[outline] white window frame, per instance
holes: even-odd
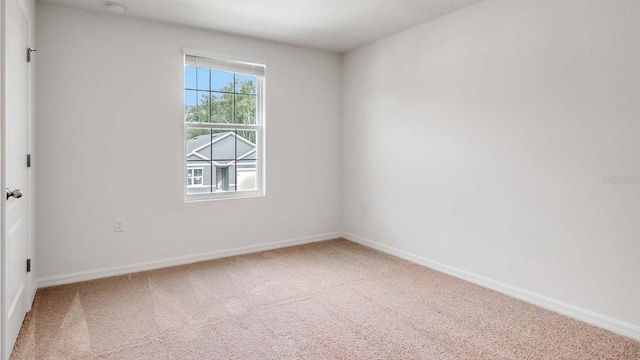
[[[243,68],[256,66],[263,69],[264,75],[256,77],[256,125],[205,123],[189,123],[183,122],[184,130],[183,136],[184,148],[184,189],[184,196],[185,202],[241,198],[260,197],[266,196],[266,175],[265,166],[266,162],[265,149],[265,113],[266,91],[267,61],[263,59],[253,59],[227,55],[193,48],[183,48],[183,64],[186,64],[186,56],[192,56],[211,59],[223,66],[207,66],[212,69],[243,74]],[[256,130],[256,190],[220,192],[199,194],[189,194],[187,189],[195,187],[186,185],[186,169],[193,167],[189,165],[186,157],[188,153],[187,146],[187,132],[189,127],[208,128],[215,130]],[[182,78],[184,82],[184,69]]]
[[[187,181],[187,187],[189,188],[193,188],[204,187],[204,167],[189,166],[187,167],[186,180],[190,178],[193,180],[190,186]],[[201,175],[199,176],[195,176],[194,173],[195,170],[199,170],[201,171]],[[197,178],[201,179],[200,180],[200,184],[196,184],[195,180]],[[189,175],[189,171],[192,171],[191,175]]]

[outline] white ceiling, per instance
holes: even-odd
[[[265,39],[340,52],[344,52],[389,35],[455,11],[482,0],[270,0],[117,0],[127,8],[124,15],[245,35]],[[106,11],[106,0],[39,0],[43,2],[62,4],[98,11]]]

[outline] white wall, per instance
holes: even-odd
[[[640,177],[639,135],[640,103],[640,3],[636,0],[545,0],[533,1],[487,0],[455,13],[408,30],[346,54],[343,71],[344,230],[359,238],[400,250],[631,324],[640,326],[640,269],[639,184],[605,185],[602,177]]]
[[[639,185],[604,185],[602,177],[640,177],[640,92],[638,2],[633,0],[596,0],[530,1],[489,0],[346,54],[342,68],[340,55],[235,36],[99,14],[39,3],[37,7],[37,218],[37,259],[35,268],[44,283],[70,278],[73,274],[290,239],[334,233],[343,228],[347,233],[640,326]],[[267,148],[267,198],[190,203],[183,203],[182,77],[181,50],[184,46],[268,59]],[[113,233],[114,217],[125,217],[125,233]]]
[[[38,276],[46,283],[68,280],[70,275],[135,264],[306,237],[322,236],[341,230],[340,180],[341,55],[201,30],[174,26],[38,3],[37,16],[38,65],[37,70],[37,169],[38,221],[37,258]],[[252,58],[263,58],[268,60],[266,117],[267,127],[267,196],[262,198],[183,203],[183,46]],[[126,232],[114,233],[115,217],[124,217]]]

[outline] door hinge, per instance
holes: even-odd
[[[27,50],[27,61],[28,63],[31,62],[31,52],[33,52],[37,51],[37,50],[29,48]]]
[[[27,167],[30,168],[31,166],[31,154],[27,154]]]
[[[26,266],[27,272],[31,272],[31,259],[27,259],[26,262]]]

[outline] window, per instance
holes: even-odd
[[[200,167],[202,168],[188,168],[187,171],[187,186],[189,187],[198,186],[202,186],[203,184],[203,174],[204,168]]]
[[[257,196],[264,195],[264,106],[265,66],[249,62],[224,60],[210,56],[203,56],[201,52],[185,50],[184,77],[184,123],[186,184],[185,189],[185,200]]]

